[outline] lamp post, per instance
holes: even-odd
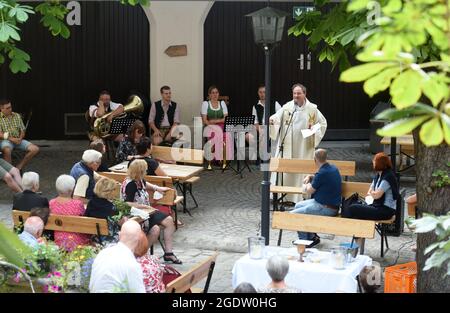
[[[266,155],[270,160],[270,138],[268,133],[269,129],[269,121],[271,97],[271,62],[270,58],[273,48],[282,40],[287,13],[268,6],[245,16],[251,17],[255,43],[263,47],[265,55],[265,87],[266,93],[264,109],[265,115],[264,119],[265,123]],[[261,234],[265,239],[265,244],[269,246],[270,212],[270,173],[268,170],[268,159],[262,158],[262,167],[264,171],[263,181],[262,181]]]

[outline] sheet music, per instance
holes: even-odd
[[[320,128],[321,127],[319,123],[317,123],[310,128],[312,129],[302,129],[301,131],[303,138],[306,138],[311,136],[315,134]]]

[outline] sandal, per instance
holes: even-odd
[[[171,253],[165,253],[163,257],[164,261],[168,262],[169,261],[173,263],[174,264],[182,264],[182,262],[175,256],[173,252],[169,252]]]

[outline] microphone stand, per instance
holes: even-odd
[[[297,107],[294,102],[294,108],[295,106],[294,112],[291,114],[290,112],[290,117],[288,123],[288,125],[286,129],[282,139],[279,146],[279,150],[277,156],[277,158],[280,154],[281,152],[281,158],[283,158],[284,154],[284,143],[289,130],[291,126],[293,121],[293,117],[297,111]],[[279,179],[279,172],[277,172],[276,181],[276,185],[278,185]],[[284,176],[282,173],[281,178],[281,186],[283,186],[284,182]],[[276,199],[273,199],[276,207],[278,206],[276,202]],[[280,210],[280,211],[284,211],[284,208]]]

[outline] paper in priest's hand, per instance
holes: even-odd
[[[317,123],[310,128],[312,129],[302,129],[301,131],[303,138],[306,138],[311,136],[315,134],[320,128],[321,127],[319,123]]]

